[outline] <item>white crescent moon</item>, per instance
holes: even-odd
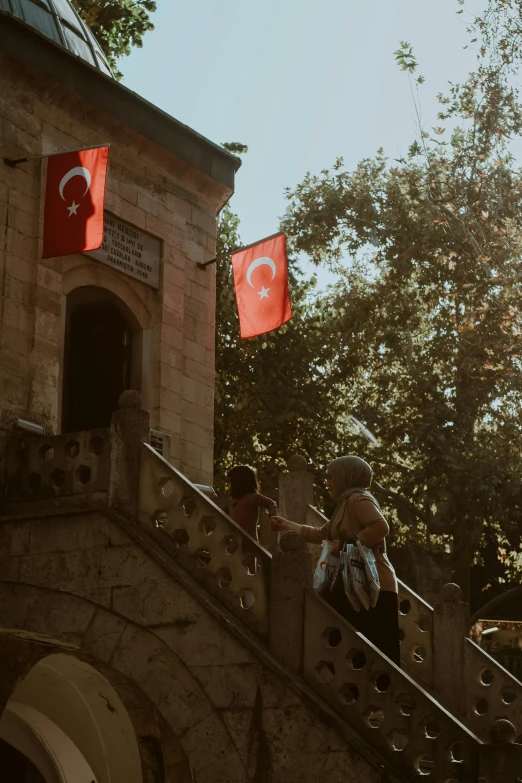
[[[251,276],[254,270],[259,267],[265,265],[269,266],[272,271],[272,276],[271,280],[273,280],[276,274],[276,266],[274,261],[269,257],[261,257],[251,262],[248,268],[246,275],[247,282],[253,287],[255,287],[251,281]]]
[[[65,200],[63,193],[64,187],[72,178],[76,176],[80,176],[84,178],[86,182],[86,189],[83,195],[87,193],[90,187],[91,183],[91,176],[90,172],[87,168],[83,167],[75,167],[68,171],[64,176],[61,181],[59,185],[59,193],[63,200]]]

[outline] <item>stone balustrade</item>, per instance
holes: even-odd
[[[433,680],[433,608],[403,582],[398,580],[399,622],[401,645],[401,665],[416,681],[431,690]]]
[[[306,592],[304,632],[304,676],[357,731],[368,739],[389,760],[390,766],[406,775],[410,779],[425,776],[438,783],[478,780],[480,742],[465,726],[457,721],[409,676],[381,655],[379,651],[320,598],[312,590]]]
[[[488,742],[492,728],[497,720],[506,718],[514,725],[518,742],[522,743],[522,684],[497,662],[469,638],[469,606],[461,602],[461,589],[455,585],[446,585],[442,592],[440,605],[434,609],[403,582],[398,579],[399,621],[401,640],[401,667],[423,688],[431,693],[456,715],[484,742]],[[316,525],[320,518],[327,520],[315,507],[308,513],[313,516]]]
[[[498,719],[492,724],[489,734],[489,744],[482,745],[480,749],[480,766],[478,783],[522,783],[522,745],[515,743],[516,731],[512,723],[506,719]]]
[[[484,742],[488,742],[493,726],[498,719],[509,719],[515,728],[518,741],[522,741],[522,684],[488,654],[469,638],[470,621],[469,606],[461,600],[463,591],[456,585],[446,585],[441,592],[440,600],[434,609],[417,597],[401,584],[399,595],[400,609],[404,612],[407,600],[411,608],[405,618],[412,616],[415,622],[405,625],[402,614],[400,620],[404,635],[401,645],[401,661],[404,668],[419,682],[427,687],[447,708],[460,717],[468,727]],[[412,661],[411,651],[420,638],[418,632],[419,624],[426,628],[424,648],[427,652],[426,658],[430,665],[423,671],[422,662]]]
[[[139,500],[139,523],[189,572],[242,621],[267,641],[273,654],[290,669],[301,672],[312,688],[320,695],[361,735],[381,754],[398,777],[411,780],[426,776],[436,783],[497,783],[488,773],[496,765],[504,765],[508,782],[520,761],[520,747],[504,744],[485,746],[470,728],[449,712],[406,671],[399,669],[310,589],[311,557],[299,535],[287,533],[281,535],[280,548],[273,558],[191,483],[148,445],[142,443]],[[410,607],[402,606],[404,641],[410,633],[423,635],[410,639],[412,646],[433,638],[431,608],[406,588],[401,598],[410,601]],[[413,660],[410,665],[430,660],[419,652],[419,661]],[[514,727],[505,721],[514,734]]]
[[[288,668],[303,674],[306,680],[351,725],[377,747],[398,775],[412,780],[423,775],[438,783],[474,782],[492,783],[495,766],[505,770],[505,782],[521,762],[522,745],[512,743],[522,732],[522,685],[468,638],[469,612],[457,585],[447,585],[434,609],[400,581],[399,596],[402,670],[394,665],[311,590],[312,556],[300,536],[290,532],[280,536],[280,550],[271,555],[239,527],[227,515],[148,444],[149,421],[137,392],[124,392],[110,429],[45,437],[19,437],[9,445],[7,465],[7,499],[13,504],[103,490],[110,508],[135,521],[217,600],[268,644],[273,654]],[[291,493],[283,508],[295,505],[302,517],[320,525],[321,513],[299,503],[299,484],[304,485],[309,500],[310,478],[301,461],[295,460],[293,475],[285,481]]]
[[[235,614],[248,626],[262,637],[268,638],[269,618],[268,603],[271,555],[238,526],[216,505],[147,444],[142,444],[139,502],[139,523],[154,537],[221,602]]]
[[[508,719],[515,727],[517,743],[522,744],[522,684],[470,639],[464,638],[464,668],[466,675],[466,703],[467,707],[466,724],[480,737],[485,741],[489,737],[495,721],[499,719]]]
[[[401,666],[417,681],[424,687],[431,689],[433,681],[433,642],[432,623],[433,608],[399,579],[398,581],[399,621],[401,644]],[[308,510],[306,522],[318,526],[325,523],[327,519],[317,508],[310,506]]]
[[[108,429],[97,429],[54,436],[34,436],[24,435],[14,436],[7,444],[6,477],[6,498],[8,503],[16,503],[83,494],[88,492],[107,491],[109,485],[110,463],[110,441]]]

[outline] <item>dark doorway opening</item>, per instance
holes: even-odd
[[[22,753],[6,742],[0,739],[0,768],[1,780],[7,783],[45,783],[44,779],[32,762]]]
[[[118,408],[118,398],[123,391],[132,387],[133,332],[126,318],[119,308],[111,301],[92,301],[74,305],[68,314],[66,330],[64,368],[62,432],[71,432],[110,426],[112,413]]]

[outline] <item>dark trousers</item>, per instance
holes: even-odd
[[[326,588],[321,597],[359,631],[395,664],[400,666],[400,652],[398,610],[398,598],[395,592],[381,590],[376,606],[367,610],[361,608],[358,612],[353,609],[345,595],[342,579],[339,578],[333,592]]]

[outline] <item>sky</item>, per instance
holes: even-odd
[[[464,49],[470,38],[465,25],[485,7],[486,0],[467,0],[462,7],[454,0],[225,0],[157,0],[158,11],[153,15],[155,30],[146,34],[143,49],[136,49],[120,63],[125,85],[216,143],[239,141],[250,148],[237,175],[235,194],[231,203],[241,220],[240,237],[245,245],[277,231],[286,207],[284,189],[298,184],[308,171],[318,173],[342,156],[349,170],[382,147],[391,159],[405,152],[416,135],[416,123],[408,76],[395,65],[393,53],[404,40],[412,44],[425,82],[419,90],[423,120],[426,126],[436,125],[437,94],[447,89],[448,81],[461,81],[476,63],[474,48]]]

